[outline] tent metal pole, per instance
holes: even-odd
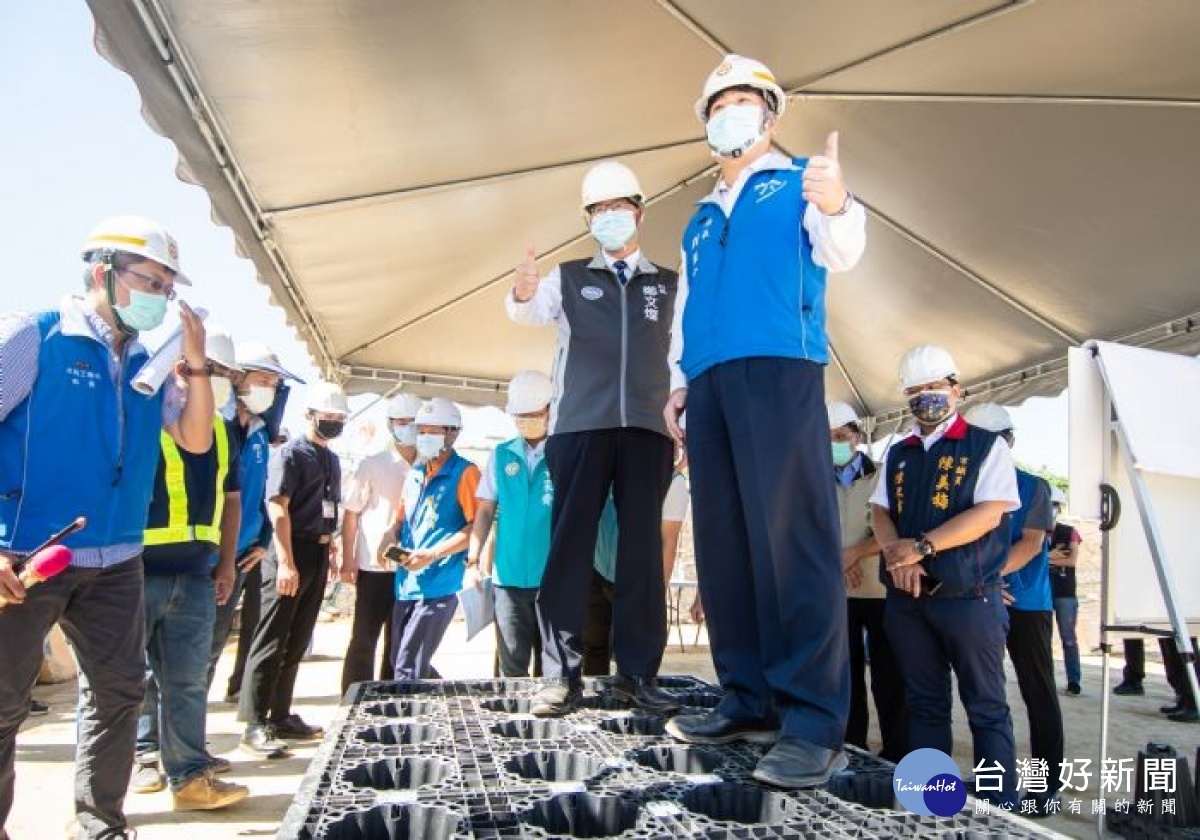
[[[1200,100],[1172,98],[1134,97],[1114,97],[1091,95],[982,94],[978,93],[957,94],[905,92],[805,91],[789,95],[796,101],[826,101],[951,104],[1022,105],[1063,105],[1194,108],[1200,107]]]
[[[1111,561],[1112,543],[1109,529],[1101,529],[1100,647],[1102,655],[1100,737],[1097,767],[1102,768],[1107,757],[1111,699],[1111,638],[1109,629],[1113,622],[1111,595]],[[1105,436],[1101,456],[1102,462],[1101,473],[1103,485],[1111,485],[1112,457],[1115,446],[1115,426],[1110,396],[1106,394],[1104,403],[1105,423],[1108,432]],[[1099,814],[1096,825],[1097,837],[1103,839],[1105,835],[1105,814]],[[1093,356],[1093,363],[1098,363]]]

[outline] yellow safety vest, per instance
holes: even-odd
[[[165,526],[147,529],[144,536],[144,545],[159,545],[201,541],[220,544],[220,525],[224,502],[224,485],[229,465],[229,444],[226,423],[218,414],[214,419],[213,428],[218,462],[213,517],[210,523],[189,523],[189,502],[185,477],[185,465],[174,440],[165,430],[161,434],[161,449],[165,464],[165,485],[167,493],[169,510],[168,522]]]

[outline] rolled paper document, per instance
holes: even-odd
[[[70,549],[61,545],[53,545],[48,548],[42,550],[28,560],[19,576],[23,585],[27,588],[44,581],[60,573],[68,567],[72,558],[72,553]]]
[[[134,389],[145,396],[151,396],[157,393],[173,370],[182,352],[183,329],[181,324],[156,352],[151,355],[132,382]],[[192,307],[195,314],[203,321],[208,315],[207,310],[199,307]]]

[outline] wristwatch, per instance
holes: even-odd
[[[921,556],[922,560],[927,560],[936,556],[936,550],[931,541],[923,534],[914,541],[914,547],[917,553]]]
[[[471,559],[469,556],[465,561],[466,568],[479,567],[479,558]]]
[[[197,369],[190,366],[185,360],[182,364],[182,375],[185,377],[210,377],[214,372],[214,366],[212,362],[206,360],[203,366]]]

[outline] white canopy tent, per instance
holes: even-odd
[[[534,244],[545,266],[592,251],[578,207],[578,184],[590,163],[613,156],[634,167],[651,197],[642,246],[657,263],[677,264],[679,236],[695,201],[712,188],[712,163],[691,107],[707,74],[727,51],[750,55],[769,64],[792,96],[779,139],[784,152],[819,153],[829,130],[840,129],[843,166],[869,213],[868,251],[858,269],[831,279],[829,392],[880,422],[899,416],[895,363],[910,345],[933,341],[952,349],[971,393],[1010,403],[1065,387],[1065,349],[1093,337],[1192,353],[1200,351],[1200,204],[1193,196],[1200,181],[1200,4],[1190,0],[1097,3],[1090,0],[755,0],[741,4],[716,0],[408,0],[88,0],[96,19],[98,50],[137,82],[150,124],[178,145],[181,178],[201,185],[322,369],[354,390],[384,392],[399,385],[476,404],[499,401],[505,380],[519,368],[549,369],[553,332],[511,325],[501,303],[526,244]]]

